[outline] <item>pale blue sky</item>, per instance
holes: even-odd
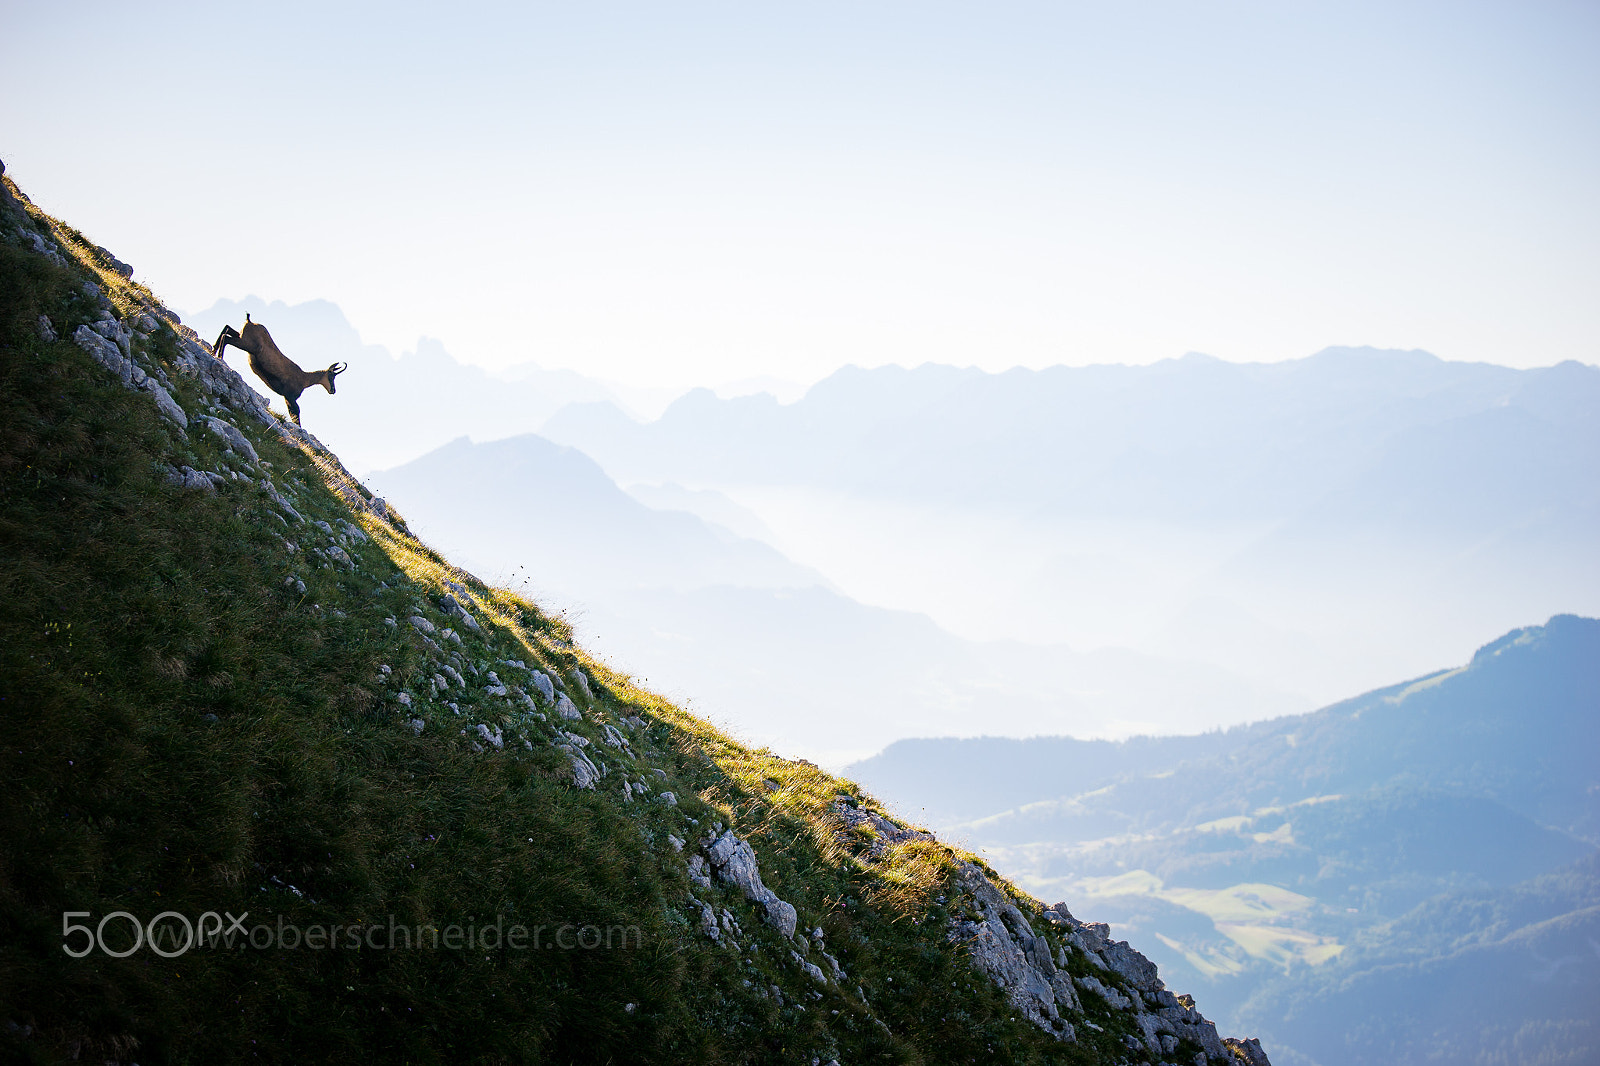
[[[1161,359],[1195,349],[1238,361],[1299,357],[1329,344],[1378,344],[1522,366],[1600,358],[1600,6],[1593,3],[951,4],[217,5],[69,3],[0,4],[0,157],[35,198],[135,264],[141,278],[181,309],[245,295],[337,301],[367,338],[401,350],[428,333],[460,357],[492,367],[528,360],[641,384],[681,385],[763,374],[809,381],[839,365],[933,360],[989,367]]]

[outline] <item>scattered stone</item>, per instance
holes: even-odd
[[[671,834],[668,834],[667,841],[677,853],[682,851],[685,845],[686,841]]]
[[[1247,1066],[1271,1066],[1257,1038],[1239,1039],[1230,1037],[1224,1039],[1223,1043],[1236,1059],[1241,1060]]]
[[[797,922],[797,914],[794,907],[781,899],[761,882],[756,855],[748,843],[727,830],[713,840],[706,850],[710,863],[718,878],[739,887],[748,900],[765,905],[767,921],[787,937],[793,936]]]
[[[224,441],[231,448],[254,463],[259,462],[259,457],[250,441],[235,426],[220,418],[209,416],[201,419],[213,433]]]
[[[38,320],[38,329],[41,339],[47,343],[56,341],[58,337],[51,321],[48,316],[41,314]]]
[[[435,633],[437,630],[433,623],[427,619],[419,615],[413,615],[408,620],[414,629],[426,635]]]
[[[721,932],[713,910],[709,905],[690,897],[690,902],[699,909],[701,925],[702,930],[708,938],[714,941],[719,941],[721,937]]]
[[[410,720],[409,724],[415,735],[420,735],[423,731],[425,727],[425,723],[423,719],[419,718],[415,718]]]
[[[867,829],[872,840],[867,851],[867,859],[879,862],[890,847],[908,841],[931,841],[935,839],[931,833],[899,825],[887,818],[874,812],[862,810],[845,800],[836,800],[831,808],[842,824],[841,829],[836,832],[836,840],[844,844],[855,844],[851,830]]]
[[[199,491],[212,495],[216,494],[216,484],[203,473],[186,465],[178,468],[166,466],[163,475],[167,482],[181,488]]]
[[[587,743],[585,739],[569,733],[562,733],[563,741],[557,746],[569,755],[572,783],[576,788],[593,790],[602,774],[583,750]]]
[[[542,671],[535,670],[530,673],[530,682],[539,692],[546,703],[552,702],[555,698],[555,687],[549,676]]]
[[[827,979],[822,970],[816,964],[805,961],[797,953],[791,952],[792,956],[806,975],[819,984],[826,985]]]
[[[711,882],[706,861],[702,855],[693,854],[688,861],[688,872],[691,882],[701,887],[710,888]]]
[[[673,792],[663,792],[660,797],[661,801],[667,805],[673,807],[677,807],[677,798]]]
[[[445,593],[440,596],[440,606],[448,614],[456,615],[467,628],[475,633],[482,633],[481,626],[469,611],[451,593]],[[462,589],[462,586],[452,583],[448,583],[452,588]]]
[[[96,245],[96,250],[103,262],[107,264],[112,271],[125,278],[131,278],[134,270],[131,266],[118,259],[104,247]]]
[[[72,338],[77,345],[114,374],[128,388],[147,392],[155,402],[162,415],[174,423],[180,434],[186,438],[187,415],[157,379],[152,378],[125,353],[126,341],[115,322],[95,323],[124,341],[121,346],[88,325],[79,326]]]
[[[795,908],[790,904],[774,896],[765,903],[765,915],[767,922],[786,938],[793,935],[797,922],[797,913]]]
[[[497,725],[492,731],[488,725],[480,723],[476,727],[476,731],[484,740],[498,750],[503,748],[503,737],[502,730]]]
[[[563,692],[556,701],[556,708],[562,719],[579,720],[583,717],[581,713]]]

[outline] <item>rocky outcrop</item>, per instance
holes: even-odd
[[[1063,903],[1027,913],[1010,895],[1000,889],[978,864],[959,860],[951,886],[959,896],[950,903],[959,916],[951,920],[946,939],[965,953],[976,970],[994,982],[1023,1017],[1063,1042],[1078,1041],[1081,1025],[1103,1030],[1087,1018],[1085,996],[1093,996],[1103,1008],[1123,1015],[1131,1049],[1148,1055],[1153,1062],[1170,1061],[1182,1042],[1199,1049],[1194,1064],[1271,1066],[1257,1040],[1220,1039],[1214,1024],[1195,1010],[1192,997],[1175,995],[1163,986],[1156,965],[1124,941],[1113,941],[1105,924],[1078,922]],[[931,835],[845,801],[833,806],[840,825],[836,835],[841,842],[857,845],[866,861],[881,861],[888,848],[910,841],[934,840]],[[1080,973],[1087,965],[1096,973]]]
[[[602,776],[602,772],[588,756],[584,749],[589,745],[587,739],[573,733],[563,733],[556,746],[568,755],[570,762],[571,781],[574,787],[582,789],[593,789]]]
[[[1074,1026],[1060,1014],[1062,1007],[1074,1010],[1081,1008],[1070,976],[1055,963],[1049,942],[1038,935],[1024,914],[975,864],[958,863],[956,884],[975,904],[976,916],[952,922],[948,935],[951,943],[964,946],[975,968],[989,977],[1004,990],[1009,1000],[1026,1018],[1065,1041],[1076,1040]]]
[[[711,867],[718,879],[737,886],[750,901],[764,906],[766,921],[786,937],[792,937],[797,924],[797,912],[792,905],[784,901],[762,883],[755,853],[748,843],[728,830],[710,840],[705,848]]]
[[[151,396],[161,414],[174,424],[180,435],[186,435],[187,416],[163,383],[144,369],[130,354],[128,334],[113,320],[105,320],[92,325],[80,325],[72,335],[73,341],[118,378],[126,388],[145,391]]]

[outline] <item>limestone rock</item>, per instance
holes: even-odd
[[[38,331],[42,340],[46,342],[53,342],[58,339],[53,324],[47,315],[40,314],[38,321]]]
[[[602,774],[581,748],[570,743],[557,745],[569,755],[572,785],[580,789],[594,789]]]
[[[1065,975],[1056,970],[1047,942],[1035,936],[1027,918],[1005,894],[995,887],[974,863],[958,863],[956,884],[971,896],[978,919],[953,921],[948,936],[952,942],[964,945],[973,966],[999,985],[1015,1008],[1030,1021],[1062,1041],[1076,1040],[1072,1026],[1059,1016],[1058,991]],[[1065,1005],[1076,1006],[1075,997]]]
[[[419,615],[413,615],[408,620],[412,627],[421,633],[430,635],[436,632],[436,628],[431,621]]]
[[[707,847],[707,856],[719,879],[738,886],[749,901],[763,902],[776,896],[762,884],[756,856],[748,843],[735,835],[731,830],[726,830]]]
[[[177,468],[169,466],[165,468],[164,477],[170,483],[182,488],[201,491],[214,496],[222,480],[219,476],[209,475],[186,465]]]
[[[96,246],[96,250],[104,262],[116,273],[125,278],[131,278],[133,271],[132,267],[118,259],[103,246]]]
[[[785,937],[793,937],[798,919],[796,910],[792,905],[774,896],[764,904],[766,921]]]
[[[1124,977],[1137,989],[1153,991],[1163,988],[1155,964],[1133,949],[1124,941],[1111,941],[1107,939],[1101,949],[1101,954],[1110,969]]]
[[[1076,984],[1085,991],[1091,992],[1098,996],[1113,1008],[1120,1010],[1129,1010],[1134,1006],[1133,1001],[1120,991],[1103,983],[1097,977],[1091,976],[1075,978]]]
[[[476,633],[482,633],[480,624],[461,602],[452,593],[443,593],[440,598],[440,606],[448,614],[456,615],[466,627]],[[463,587],[455,584],[456,589]]]
[[[851,830],[862,829],[870,830],[873,838],[866,857],[874,861],[881,859],[889,847],[907,841],[931,841],[935,839],[931,833],[899,825],[877,813],[860,809],[844,801],[837,801],[832,810],[842,824],[836,836],[842,844],[850,842]]]
[[[209,429],[235,451],[253,463],[259,462],[259,457],[250,441],[235,426],[220,418],[206,416],[203,420]]]
[[[701,929],[708,938],[715,941],[720,940],[721,932],[714,911],[709,905],[690,897],[689,902],[699,910]]]
[[[530,673],[530,682],[538,691],[546,703],[552,702],[555,698],[555,689],[552,681],[543,671],[535,670]]]
[[[1257,1038],[1238,1039],[1229,1037],[1222,1042],[1233,1053],[1234,1057],[1248,1066],[1270,1066],[1270,1063]]]
[[[104,329],[98,331],[87,325],[79,326],[72,336],[73,341],[104,367],[112,372],[125,387],[146,391],[155,401],[162,415],[174,423],[180,434],[186,437],[187,415],[160,383],[153,379],[114,342],[102,334],[113,331],[114,323],[96,323]]]
[[[750,901],[764,905],[766,921],[786,937],[793,936],[797,923],[797,913],[794,907],[781,899],[762,883],[755,854],[749,844],[735,835],[731,830],[726,830],[714,839],[707,848],[710,865],[719,879],[737,886]]]
[[[567,696],[563,692],[556,701],[556,709],[559,713],[561,718],[572,720],[581,720],[583,716]]]

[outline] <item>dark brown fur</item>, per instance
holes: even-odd
[[[281,352],[264,326],[252,322],[248,314],[242,331],[235,331],[230,325],[224,327],[213,347],[213,354],[220,359],[229,343],[249,354],[249,367],[267,386],[285,399],[291,419],[298,425],[300,421],[298,398],[311,385],[322,385],[330,395],[336,393],[335,378],[347,368],[347,363],[338,362],[323,370],[307,373]]]

